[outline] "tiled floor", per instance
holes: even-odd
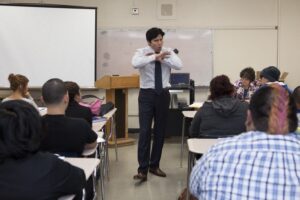
[[[187,157],[186,144],[185,149],[183,163],[183,167],[180,169],[180,137],[172,137],[166,139],[161,160],[161,169],[167,173],[167,177],[163,178],[148,174],[148,181],[138,185],[134,179],[133,181],[133,176],[136,172],[138,164],[137,161],[137,144],[118,148],[119,156],[119,161],[115,160],[114,148],[109,149],[110,157],[110,180],[105,182],[105,200],[140,200],[138,199],[146,200],[176,200],[183,188],[186,187]]]

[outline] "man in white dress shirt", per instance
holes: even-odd
[[[140,90],[138,99],[139,105],[139,117],[140,131],[138,147],[138,159],[139,165],[138,170],[138,174],[134,176],[134,180],[146,181],[148,171],[153,174],[162,177],[166,177],[166,174],[161,170],[159,165],[164,141],[170,97],[168,89],[170,85],[169,81],[170,77],[171,69],[175,69],[178,70],[182,68],[182,63],[179,57],[174,53],[172,49],[163,47],[163,38],[165,33],[159,28],[151,28],[146,33],[146,39],[148,43],[148,46],[144,48],[138,49],[132,59],[132,64],[134,68],[139,70],[140,74]],[[151,134],[151,127],[153,118],[154,122],[153,141],[150,154]]]

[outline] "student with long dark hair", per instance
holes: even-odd
[[[65,115],[69,117],[80,118],[85,119],[90,125],[92,128],[92,118],[93,116],[91,110],[88,108],[80,105],[79,103],[81,100],[80,88],[78,84],[75,82],[69,81],[65,81],[64,83],[66,88],[68,92],[69,98],[69,102],[65,112]]]

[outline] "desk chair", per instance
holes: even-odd
[[[100,188],[101,192],[101,199],[104,200],[105,195],[104,184],[104,177],[107,176],[107,177],[109,176],[105,173],[108,173],[108,164],[107,150],[108,152],[106,141],[103,137],[105,135],[103,131],[98,131],[97,134],[98,136],[97,141],[98,147],[97,145],[98,156],[100,160],[99,168],[98,173],[99,171]],[[97,173],[96,176],[97,178]]]
[[[82,152],[82,156],[85,157],[91,157],[98,158],[98,153],[97,148],[98,150],[98,143],[95,148],[89,149],[87,149]],[[92,175],[93,189],[93,196],[94,194],[93,200],[96,200],[97,198],[96,181],[97,172],[97,168],[96,167]],[[83,200],[84,200],[86,195],[85,193],[85,189],[83,192]],[[103,195],[101,190],[101,195],[102,199],[104,199],[104,197],[102,197]]]
[[[99,156],[101,163],[100,175],[102,175],[102,178],[107,177],[107,180],[109,180],[109,159],[108,142],[113,136],[115,139],[115,147],[116,159],[118,162],[118,156],[117,145],[116,136],[115,121],[114,117],[115,113],[118,109],[114,108],[102,117],[106,119],[105,120],[93,122],[93,129],[98,135],[98,140],[97,138]],[[112,122],[111,123],[109,133],[104,133],[105,128],[104,128],[108,121]]]
[[[94,120],[92,125],[93,129],[97,134],[98,136],[97,140],[98,148],[98,156],[100,160],[100,169],[99,171],[102,178],[102,182],[104,181],[104,177],[108,177],[108,171],[109,163],[108,165],[109,160],[108,155],[108,134],[105,133],[105,126],[107,122],[107,120],[105,117],[104,120],[97,120],[99,119]],[[103,183],[101,183],[102,185],[103,187]]]
[[[189,111],[182,111],[183,116],[182,129],[181,145],[180,163],[180,167],[182,168],[183,151],[184,140],[185,132],[185,128],[186,118],[192,118],[190,119],[194,118],[195,115],[197,111],[191,111],[187,110]]]
[[[86,174],[86,179],[87,179],[92,175],[99,163],[99,159],[91,158],[78,158],[71,157],[73,158],[58,157],[60,158],[74,166],[78,167],[84,170],[85,176]],[[71,195],[66,195],[59,198],[57,199],[60,200],[70,200],[74,199],[75,195],[73,194],[69,194]],[[85,200],[85,198],[83,195],[83,200]]]
[[[114,117],[117,110],[117,108],[115,108],[113,109],[104,115],[103,117],[107,119],[107,121],[111,121],[110,132],[107,138],[106,139],[108,143],[108,140],[113,139],[114,139],[115,153],[116,157],[116,161],[118,161],[118,152],[117,141],[116,130],[115,121],[115,117]]]
[[[209,148],[218,142],[218,139],[204,139],[192,138],[187,140],[188,148],[189,152],[188,159],[187,178],[187,198],[185,199],[189,200],[190,199],[189,186],[189,179],[191,171],[195,163],[195,155],[198,154],[202,154],[206,153]]]
[[[75,197],[75,195],[64,195],[66,196],[59,197],[58,200],[73,200]]]

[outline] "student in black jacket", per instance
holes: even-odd
[[[247,114],[248,104],[237,99],[233,97],[234,91],[234,86],[230,82],[229,78],[223,74],[212,79],[210,83],[210,95],[208,99],[198,111],[192,121],[190,128],[190,137],[211,137],[213,138],[226,137],[239,134],[246,131],[245,123]]]
[[[62,196],[70,194],[80,194],[86,182],[83,170],[71,165],[52,154],[48,153],[43,153],[38,151],[41,139],[41,119],[37,110],[30,104],[21,100],[13,100],[0,104],[0,199],[5,199],[16,200],[20,199],[29,200],[50,200],[57,199]]]
[[[80,105],[79,103],[81,99],[80,90],[80,88],[77,83],[70,81],[65,81],[65,86],[68,91],[69,97],[69,103],[67,108],[65,112],[65,115],[69,117],[81,118],[84,119],[92,126],[92,118],[93,116],[91,110],[88,108]]]

